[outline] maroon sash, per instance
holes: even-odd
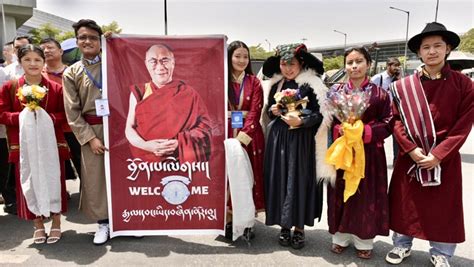
[[[393,99],[400,113],[401,120],[405,127],[406,132],[410,138],[418,147],[422,148],[426,156],[436,146],[436,132],[429,106],[421,83],[419,74],[416,73],[391,84],[390,89],[393,95]],[[435,186],[441,184],[441,169],[440,164],[431,170],[423,169],[419,168],[415,162],[407,172],[412,176],[416,176],[417,180],[424,186]]]

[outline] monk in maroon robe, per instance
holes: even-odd
[[[208,161],[210,152],[210,120],[204,103],[199,95],[193,88],[181,81],[173,81],[172,77],[175,63],[173,53],[166,45],[153,45],[147,50],[145,62],[152,79],[149,83],[131,86],[130,104],[126,127],[126,136],[131,145],[131,151],[134,157],[151,162],[161,161],[169,157],[177,158],[181,162],[201,162]]]
[[[446,60],[451,50],[456,48],[460,41],[458,35],[449,31],[441,23],[428,23],[423,32],[411,38],[408,44],[409,48],[419,56],[425,64],[422,71],[391,84],[394,97],[394,135],[400,146],[399,155],[395,164],[389,191],[390,217],[390,228],[395,232],[393,238],[395,248],[387,254],[386,261],[397,265],[410,255],[413,237],[430,241],[431,262],[436,266],[449,266],[448,259],[453,256],[456,244],[465,241],[463,215],[461,157],[459,151],[467,138],[472,127],[474,115],[474,90],[472,81],[462,74],[451,70]]]

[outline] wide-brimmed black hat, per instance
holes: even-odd
[[[287,62],[291,61],[293,57],[298,58],[300,62],[303,62],[302,68],[307,69],[312,69],[321,75],[324,73],[323,63],[313,55],[307,51],[306,45],[300,43],[294,44],[280,45],[276,47],[275,55],[270,57],[264,62],[262,71],[265,76],[271,77],[275,74],[281,73],[280,68],[280,60],[283,60]]]
[[[451,45],[451,50],[453,50],[459,45],[460,41],[460,37],[455,33],[447,30],[443,24],[436,22],[428,23],[421,33],[414,36],[408,41],[408,46],[410,50],[416,54],[420,48],[421,42],[424,37],[436,35],[442,36],[446,40],[447,44]]]

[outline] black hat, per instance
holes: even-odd
[[[446,40],[447,44],[451,45],[451,49],[453,50],[459,45],[460,41],[460,37],[455,33],[447,30],[443,24],[436,22],[428,23],[421,33],[412,37],[408,42],[408,46],[410,50],[416,54],[420,48],[421,42],[424,37],[436,35],[442,36]]]
[[[302,66],[303,69],[311,69],[315,70],[318,74],[322,75],[324,72],[323,63],[313,55],[307,51],[306,45],[298,43],[300,44],[293,44],[281,45],[277,46],[275,56],[271,56],[264,62],[262,71],[265,76],[270,77],[277,73],[280,73],[280,60],[291,61],[293,57],[296,57],[299,61],[303,63]]]

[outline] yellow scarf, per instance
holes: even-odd
[[[343,178],[345,181],[344,198],[344,202],[347,202],[348,198],[356,192],[361,179],[365,177],[365,155],[363,139],[362,138],[364,126],[361,120],[357,120],[354,124],[346,123],[347,122],[342,123],[342,128],[344,133],[341,137],[337,138],[327,151],[325,160],[329,164],[335,165],[336,169],[341,169],[345,171]]]

